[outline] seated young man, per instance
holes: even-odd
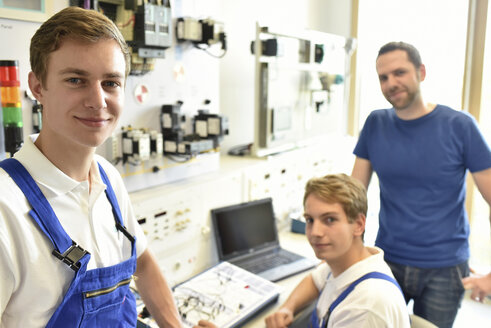
[[[365,247],[363,243],[367,208],[366,190],[360,182],[344,174],[338,174],[312,179],[307,183],[304,198],[304,206],[306,222],[306,235],[318,258],[325,261],[302,280],[279,310],[265,319],[268,328],[286,327],[293,322],[294,314],[317,299],[316,309],[312,314],[311,327],[396,327],[401,328],[410,327],[409,316],[403,295],[388,266],[383,259],[383,252],[380,248]],[[209,323],[201,320],[198,327],[214,327]],[[344,299],[339,296],[347,292]]]
[[[383,259],[383,252],[380,248],[365,247],[363,241],[367,209],[366,190],[360,182],[344,174],[338,174],[312,179],[307,183],[304,198],[304,214],[306,221],[306,235],[317,257],[324,261],[295,288],[280,310],[265,319],[268,328],[286,327],[292,322],[295,313],[317,299],[316,309],[311,316],[312,327],[397,327],[402,328],[410,326],[409,317],[403,295],[392,274],[390,269]],[[342,293],[347,293],[344,299]]]

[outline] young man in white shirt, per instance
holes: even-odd
[[[365,247],[363,243],[367,208],[366,190],[360,182],[344,174],[338,174],[312,179],[307,183],[304,198],[304,214],[306,221],[306,235],[318,258],[325,261],[303,279],[278,311],[266,318],[267,328],[277,328],[286,327],[293,322],[294,314],[316,300],[316,307],[311,318],[312,327],[395,327],[402,328],[410,326],[409,317],[403,295],[388,266],[383,259],[383,252],[380,248]]]
[[[409,316],[403,295],[388,266],[383,259],[383,251],[378,248],[364,247],[363,240],[367,208],[366,190],[359,181],[344,174],[338,174],[312,179],[307,183],[304,198],[304,206],[306,222],[306,235],[318,258],[325,261],[304,278],[277,312],[267,317],[266,322],[268,328],[284,328],[293,323],[293,315],[316,300],[316,309],[312,314],[309,327],[335,327],[410,328]],[[213,324],[202,319],[194,328],[216,328]]]
[[[134,216],[126,189],[118,172],[111,164],[95,154],[95,149],[112,134],[123,108],[125,83],[130,67],[130,55],[123,37],[113,22],[99,12],[69,6],[42,24],[31,40],[30,54],[32,71],[29,75],[29,86],[33,94],[43,107],[43,128],[38,136],[31,136],[13,158],[0,162],[0,229],[0,327],[135,327],[137,318],[134,296],[129,289],[129,283],[135,276],[135,283],[149,311],[161,327],[180,327],[180,319],[170,290],[154,258],[147,248],[145,237]]]

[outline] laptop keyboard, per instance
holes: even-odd
[[[266,255],[268,256],[263,256],[240,263],[235,263],[239,266],[253,273],[259,273],[273,268],[281,265],[290,263],[294,260],[300,257],[296,254],[287,252],[275,253],[277,252],[270,254]]]

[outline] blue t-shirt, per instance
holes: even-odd
[[[457,111],[445,106],[439,105],[425,116],[412,120],[402,120],[398,118],[393,108],[373,111],[366,120],[354,152],[357,157],[369,160],[379,179],[380,189],[380,201],[379,230],[375,244],[384,250],[386,260],[406,265],[425,268],[432,268],[452,266],[467,260],[469,256],[469,246],[468,242],[469,226],[465,209],[465,177],[467,168],[471,172],[477,172],[491,167],[491,151],[472,116],[464,112]]]

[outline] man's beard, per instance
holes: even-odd
[[[394,101],[390,99],[390,96],[386,96],[386,98],[393,107],[397,110],[402,110],[407,108],[413,103],[417,93],[415,92],[411,92],[407,90],[402,90],[407,93],[402,102],[399,98],[398,101]]]

